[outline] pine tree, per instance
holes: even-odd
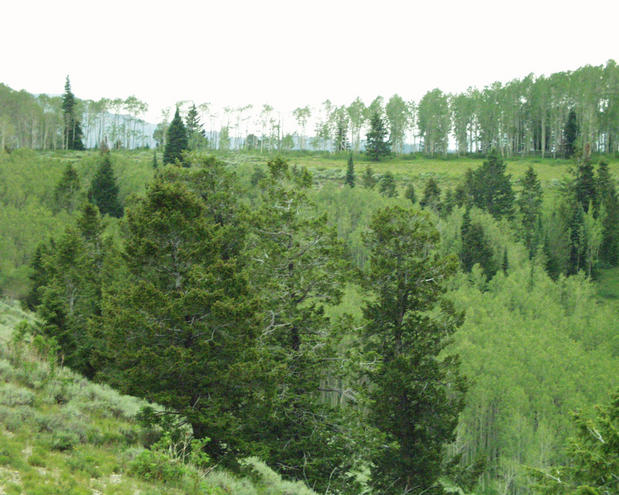
[[[380,447],[372,451],[370,484],[376,494],[428,493],[443,473],[444,446],[453,440],[459,413],[464,405],[464,382],[459,374],[457,357],[453,356],[439,356],[462,319],[446,301],[438,308],[446,281],[456,272],[457,264],[452,257],[442,257],[436,252],[440,235],[431,223],[427,213],[392,207],[376,212],[363,242],[370,252],[369,270],[362,281],[368,296],[363,311],[365,321],[365,351],[370,364],[367,372],[368,418],[370,425],[378,430],[381,436]]]
[[[54,191],[54,201],[56,210],[65,210],[70,213],[72,213],[76,205],[80,188],[80,183],[78,174],[71,164],[67,164],[63,172],[63,174]]]
[[[492,250],[486,238],[482,225],[478,223],[472,223],[470,217],[470,211],[466,209],[462,219],[461,234],[462,244],[460,256],[463,271],[470,272],[475,264],[479,264],[481,267],[488,281],[496,274],[497,268]]]
[[[109,343],[102,376],[125,392],[155,401],[174,413],[182,415],[192,427],[196,438],[208,437],[207,453],[219,461],[247,452],[242,433],[255,404],[261,404],[260,375],[256,368],[261,364],[254,353],[258,327],[254,319],[255,301],[248,292],[247,279],[238,258],[224,254],[222,226],[213,221],[206,204],[197,192],[190,191],[181,178],[173,183],[159,176],[127,216],[127,234],[123,257],[127,276],[115,286],[109,288],[103,311],[102,331]],[[199,190],[201,183],[186,175],[185,179]],[[243,237],[243,229],[238,229],[238,237]],[[196,179],[208,178],[201,174]]]
[[[75,97],[72,92],[69,77],[67,75],[65,85],[65,92],[63,96],[62,105],[64,124],[63,128],[64,136],[64,148],[70,150],[84,150],[84,146],[82,142],[82,132],[81,125],[76,116],[76,102]]]
[[[119,188],[116,181],[112,167],[110,153],[101,154],[101,161],[96,173],[92,181],[88,196],[90,201],[97,206],[102,215],[108,215],[120,218],[123,214],[123,208],[118,198]]]
[[[153,159],[152,166],[155,171],[158,167],[159,166],[157,156],[157,151],[155,150],[153,154]]]
[[[541,185],[533,168],[529,166],[522,181],[522,189],[517,202],[521,220],[522,228],[522,236],[529,253],[529,258],[533,258],[536,250],[539,234],[537,227],[540,217],[543,198],[543,193]]]
[[[390,172],[386,172],[381,178],[379,182],[379,189],[382,194],[387,197],[395,197],[397,194],[395,180],[394,175]]]
[[[367,189],[373,189],[377,182],[376,176],[375,178],[372,168],[369,165],[366,169],[362,179],[363,183],[363,186]]]
[[[430,178],[426,184],[424,191],[423,197],[420,202],[420,206],[423,208],[427,207],[435,210],[436,211],[440,211],[440,194],[441,194],[439,186],[433,178]]]
[[[616,266],[619,262],[619,203],[614,181],[609,172],[608,165],[605,161],[601,161],[598,166],[596,183],[597,193],[596,212],[595,216],[601,218],[603,231],[599,254],[601,261],[610,266]]]
[[[188,140],[186,131],[177,106],[175,115],[167,130],[167,138],[163,158],[163,163],[168,164],[183,163],[183,152],[188,149]]]
[[[501,157],[497,154],[496,150],[492,150],[484,163],[470,175],[466,176],[466,186],[474,204],[476,206],[487,211],[497,219],[505,216],[510,218],[513,213],[514,194],[511,185],[511,176],[505,173],[506,165]]]
[[[374,161],[379,161],[389,156],[391,152],[390,148],[390,144],[387,139],[387,134],[388,132],[384,121],[379,112],[374,112],[370,119],[370,129],[366,136],[366,152],[369,158]]]
[[[193,150],[200,149],[206,145],[206,137],[205,132],[201,123],[199,117],[195,104],[192,104],[186,116],[186,131],[188,143],[188,149]]]
[[[455,199],[453,191],[451,189],[447,189],[442,203],[441,214],[442,217],[446,217],[451,214],[455,205]]]
[[[507,274],[509,268],[509,264],[508,257],[507,247],[504,248],[502,266],[502,270],[504,274]]]
[[[576,113],[574,109],[571,109],[568,115],[567,121],[563,132],[564,152],[565,157],[569,158],[573,156],[575,152],[579,129]]]
[[[588,213],[590,204],[591,204],[595,207],[597,201],[596,186],[596,181],[594,175],[594,169],[589,155],[586,152],[585,155],[581,160],[576,170],[576,175],[574,187],[575,189],[575,198],[582,208],[585,213]]]
[[[413,205],[414,205],[416,201],[416,197],[414,185],[411,183],[409,183],[406,189],[404,194],[405,198],[409,199]]]
[[[356,187],[355,186],[355,176],[353,159],[352,152],[349,156],[347,166],[347,170],[345,178],[345,184],[346,184],[352,188]]]

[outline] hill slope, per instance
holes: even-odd
[[[139,399],[121,395],[111,388],[93,383],[46,358],[53,353],[48,342],[23,332],[26,323],[34,320],[12,303],[0,302],[0,495],[27,495],[158,494],[229,494],[242,495],[283,494],[311,495],[315,493],[302,484],[283,481],[278,475],[257,459],[247,459],[241,462],[246,476],[242,478],[204,463],[199,468],[194,462],[205,460],[188,454],[189,434],[174,443],[159,430],[140,427],[135,416],[147,403]]]

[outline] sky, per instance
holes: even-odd
[[[328,98],[336,104],[347,104],[359,95],[367,104],[379,94],[388,98],[393,94],[418,101],[425,92],[437,87],[449,93],[534,74],[546,74],[619,59],[619,1],[521,0],[404,1],[294,0],[223,0],[215,1],[159,0],[54,1],[7,0],[0,10],[2,53],[0,60],[0,81],[15,89],[38,93],[62,94],[67,73],[77,98],[92,99],[136,96],[150,105],[145,118],[153,123],[161,120],[161,110],[185,99],[221,107],[269,104],[285,113],[305,104],[316,105]]]

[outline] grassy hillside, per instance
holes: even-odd
[[[136,420],[136,413],[147,403],[135,398],[121,395],[108,387],[95,384],[43,357],[49,352],[46,343],[15,331],[22,321],[32,321],[32,317],[10,303],[0,301],[0,495],[23,495],[180,494],[240,495],[285,494],[311,495],[315,493],[301,484],[282,481],[278,475],[257,459],[242,460],[243,474],[242,478],[212,466],[187,450],[189,435],[173,442],[156,429],[141,427]]]

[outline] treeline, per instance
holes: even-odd
[[[497,82],[483,88],[470,88],[464,93],[449,94],[437,89],[430,90],[418,101],[407,101],[396,94],[386,101],[380,96],[367,105],[359,97],[347,105],[337,105],[328,100],[318,107],[300,106],[289,115],[283,114],[270,105],[226,107],[221,111],[206,103],[189,105],[185,101],[177,104],[188,125],[195,129],[197,141],[190,147],[222,150],[237,149],[265,152],[311,149],[338,152],[348,150],[358,152],[367,147],[366,134],[377,127],[376,118],[382,122],[391,150],[397,154],[420,151],[433,155],[446,153],[455,149],[459,154],[486,153],[495,148],[504,156],[529,155],[560,157],[571,156],[575,149],[583,150],[588,143],[596,153],[616,153],[619,149],[619,68],[612,59],[603,66],[585,66],[574,71],[559,72],[548,76],[528,76],[505,83]],[[63,117],[60,98],[14,91],[0,84],[0,145],[41,149],[63,148]],[[129,148],[150,145],[150,131],[141,117],[149,108],[145,103],[132,96],[126,99],[77,100],[77,113],[85,134],[94,147],[106,139],[111,146]],[[171,112],[168,108],[152,136],[159,147],[164,146]],[[203,128],[208,121],[208,132]]]
[[[71,127],[80,125],[79,138],[83,139],[82,146],[89,144],[94,147],[105,141],[115,148],[133,148],[150,145],[152,132],[148,124],[141,118],[148,109],[148,105],[134,96],[123,99],[82,100],[73,96],[68,78],[63,96],[52,96],[45,94],[34,95],[24,91],[15,91],[0,82],[0,149],[28,148],[39,150],[79,149],[67,135],[67,97],[73,98]]]

